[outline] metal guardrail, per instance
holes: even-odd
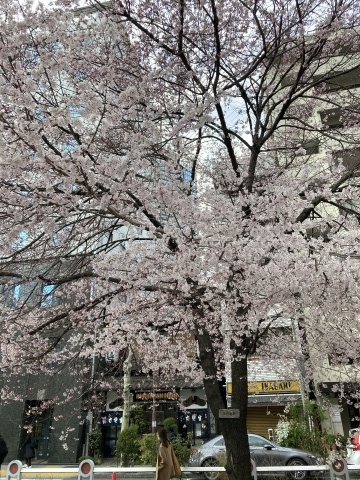
[[[94,474],[111,474],[113,479],[113,474],[120,473],[136,474],[145,473],[155,473],[156,468],[148,466],[138,467],[107,467],[95,466],[91,460],[85,460],[79,464],[79,467],[31,467],[33,468],[24,467],[20,461],[16,460],[8,464],[7,469],[6,480],[21,480],[22,474],[73,474],[78,477],[78,480],[94,480]],[[333,473],[335,462],[331,463],[333,464],[304,466],[268,466],[256,467],[256,471],[252,473],[255,479],[257,473],[266,472],[280,472],[303,471],[313,471],[322,472],[329,471]],[[210,467],[181,467],[182,473],[225,472],[225,467],[218,467],[212,466]],[[360,470],[360,465],[348,465],[343,461],[346,470]],[[335,470],[337,475],[341,475],[345,474],[344,470]]]

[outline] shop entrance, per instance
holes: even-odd
[[[53,408],[51,407],[43,408],[47,403],[46,401],[32,400],[26,400],[23,418],[23,425],[24,427],[28,426],[34,433],[35,438],[37,441],[36,458],[40,460],[46,460],[49,456],[49,448],[50,434],[53,415]],[[27,429],[22,427],[19,449],[19,454],[20,458],[23,458],[23,452],[21,451],[21,447],[25,441],[27,434]]]
[[[118,436],[121,431],[122,416],[122,412],[103,412],[101,415],[102,443],[102,450],[104,458],[111,458],[115,456],[116,443]]]
[[[270,406],[256,406],[258,407],[251,406],[248,408],[247,417],[247,428],[249,433],[257,434],[269,439],[269,432],[271,429],[274,433],[280,417],[284,415],[284,406],[274,405]]]

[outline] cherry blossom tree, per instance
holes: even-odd
[[[351,154],[357,146],[358,91],[352,79],[359,72],[359,8],[356,1],[272,0],[177,0],[93,2],[85,7],[61,0],[48,5],[1,1],[0,91],[2,100],[0,145],[1,265],[3,326],[1,368],[8,377],[24,372],[52,374],[69,364],[76,375],[86,372],[89,359],[131,347],[139,353],[145,371],[162,372],[157,381],[171,385],[175,376],[202,379],[209,406],[225,439],[228,457],[226,468],[230,479],[250,479],[250,460],[246,428],[248,363],[257,354],[271,364],[290,366],[300,347],[279,332],[278,318],[302,322],[307,331],[307,371],[334,346],[332,328],[348,339],[358,330],[357,266],[354,260],[358,250],[358,159]],[[218,417],[225,406],[219,382],[228,366],[232,383],[232,405],[241,415],[231,421]],[[348,356],[359,359],[359,347],[353,342]],[[96,379],[98,388],[112,381],[106,376]],[[20,394],[4,387],[2,396]],[[321,349],[315,349],[321,331]]]

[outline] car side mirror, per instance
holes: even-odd
[[[273,445],[269,444],[265,444],[264,447],[264,449],[268,450],[272,450],[273,449]]]

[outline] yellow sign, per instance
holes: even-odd
[[[254,394],[285,393],[299,393],[300,389],[298,382],[294,380],[278,380],[274,381],[270,381],[248,382],[248,393]],[[227,383],[227,394],[232,396],[232,383]]]
[[[139,401],[160,400],[178,400],[179,396],[177,392],[172,391],[156,392],[149,391],[146,391],[142,392],[136,392],[135,395],[135,401]]]

